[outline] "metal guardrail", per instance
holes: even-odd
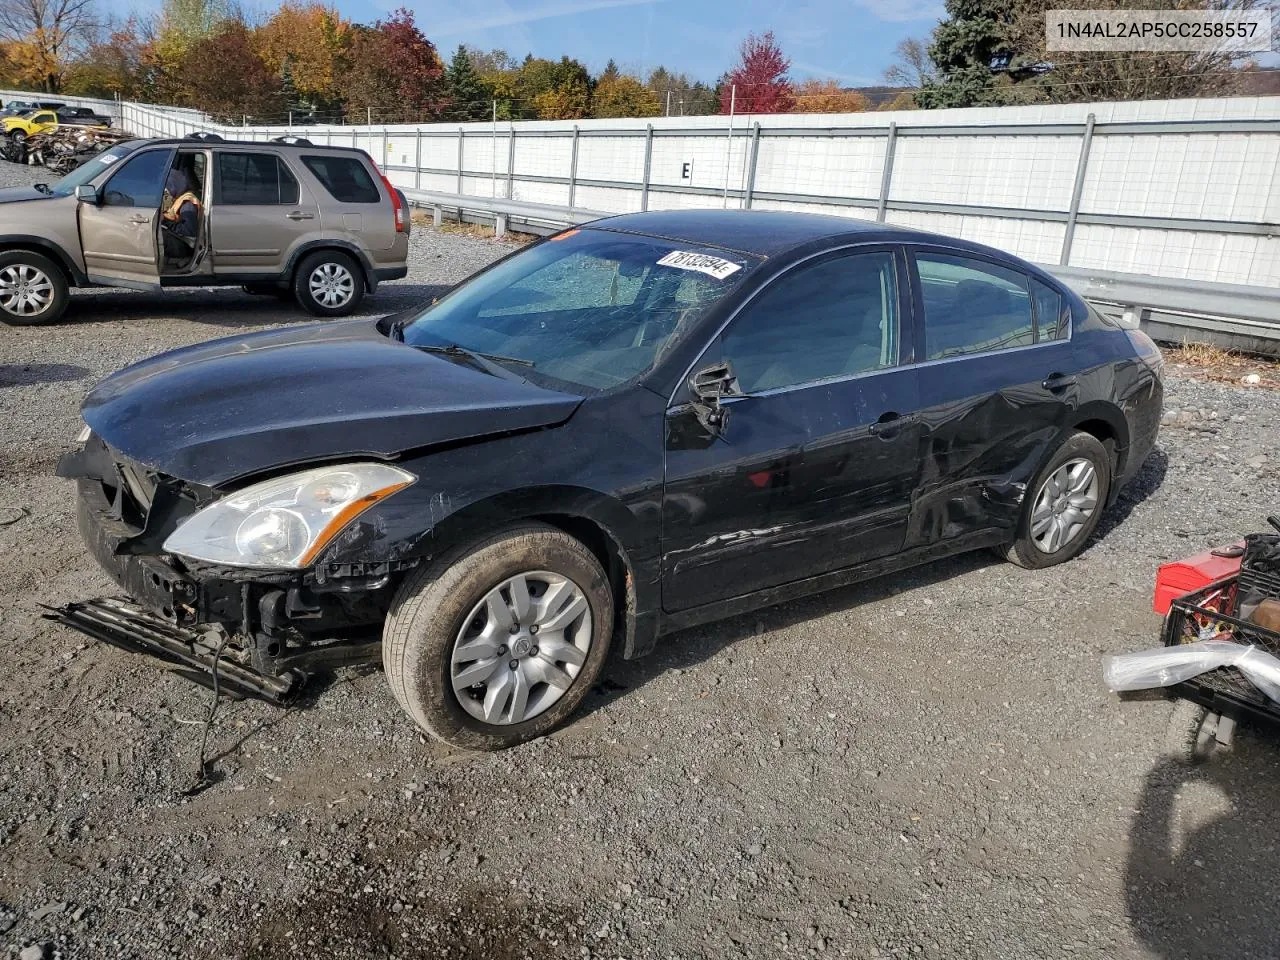
[[[1041,265],[1105,313],[1128,325],[1140,326],[1156,339],[1176,343],[1194,339],[1249,352],[1280,355],[1280,292],[1268,287],[1163,278],[1061,265]],[[514,221],[523,224],[530,232],[543,233],[615,214],[605,212],[495,198],[409,189],[402,190],[412,205],[432,209],[434,222],[439,226],[447,212],[479,214],[495,222],[495,234],[502,237]]]

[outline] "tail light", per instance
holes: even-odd
[[[400,198],[400,194],[385,175],[380,172],[381,179],[391,198],[395,223],[396,233],[403,233],[408,231],[408,213]]]

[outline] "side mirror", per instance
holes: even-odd
[[[696,405],[699,409],[698,418],[709,428],[718,428],[723,422],[725,413],[722,401],[724,397],[740,395],[731,367],[726,361],[703,368],[692,375],[689,382],[690,389],[696,399]]]
[[[97,187],[91,184],[80,184],[75,189],[75,196],[78,201],[97,206],[100,202],[100,197]]]

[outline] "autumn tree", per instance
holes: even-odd
[[[124,24],[89,46],[66,70],[63,83],[63,91],[68,94],[109,99],[117,95],[127,99],[142,96],[144,44],[140,35],[138,22],[132,18]]]
[[[228,0],[164,0],[160,12],[146,31],[148,35],[143,38],[142,57],[143,83],[146,97],[161,103],[192,103],[192,95],[183,82],[188,55],[196,44],[214,37],[230,19]]]
[[[318,2],[305,3],[286,2],[268,20],[253,31],[252,39],[255,50],[271,72],[279,77],[287,92],[291,88],[298,104],[309,110],[328,110],[341,99],[340,83],[343,57],[351,43],[353,27],[333,8]]]
[[[648,117],[657,116],[661,113],[662,107],[656,94],[633,76],[617,73],[615,67],[615,75],[609,76],[607,70],[597,82],[592,98],[592,116],[599,118],[638,117]]]
[[[372,27],[357,27],[348,58],[348,66],[343,82],[347,112],[355,121],[371,112],[376,120],[435,119],[443,113],[448,101],[444,80],[444,69],[434,46],[422,33],[409,10],[400,7],[388,20],[376,22]]]
[[[846,90],[833,80],[810,79],[799,84],[795,89],[796,112],[805,113],[850,113],[863,112],[869,109],[869,102],[865,96],[856,90]]]
[[[522,65],[516,77],[515,87],[519,104],[525,116],[532,116],[541,119],[581,119],[590,115],[592,84],[589,73],[583,64],[564,55],[559,62],[528,56]]]
[[[68,60],[78,48],[88,43],[95,25],[93,0],[0,0],[0,39],[8,43],[7,58],[12,64],[18,81],[36,86],[49,93],[58,92]]]
[[[181,80],[191,105],[216,116],[234,120],[244,115],[276,120],[285,108],[279,79],[255,53],[248,28],[238,20],[225,23],[221,30],[207,39],[197,41],[190,48],[180,71]]]
[[[790,60],[785,57],[772,32],[767,32],[762,35],[749,34],[740,46],[740,59],[737,65],[726,74],[721,83],[721,113],[729,113],[732,109],[739,113],[787,113],[795,108],[794,91],[788,75]]]
[[[920,109],[914,98],[913,91],[904,90],[900,92],[891,100],[884,103],[879,109],[883,111],[898,111],[913,110]]]
[[[445,84],[449,100],[448,120],[471,121],[487,119],[493,117],[493,107],[490,95],[474,66],[465,46],[459,45],[445,73]]]

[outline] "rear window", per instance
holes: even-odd
[[[358,158],[339,156],[313,156],[302,156],[303,163],[335,200],[345,203],[380,203],[381,197],[377,186],[364,164]]]
[[[218,156],[219,192],[216,201],[224,205],[290,205],[299,203],[299,189],[297,181],[284,163],[274,154],[220,152]]]

